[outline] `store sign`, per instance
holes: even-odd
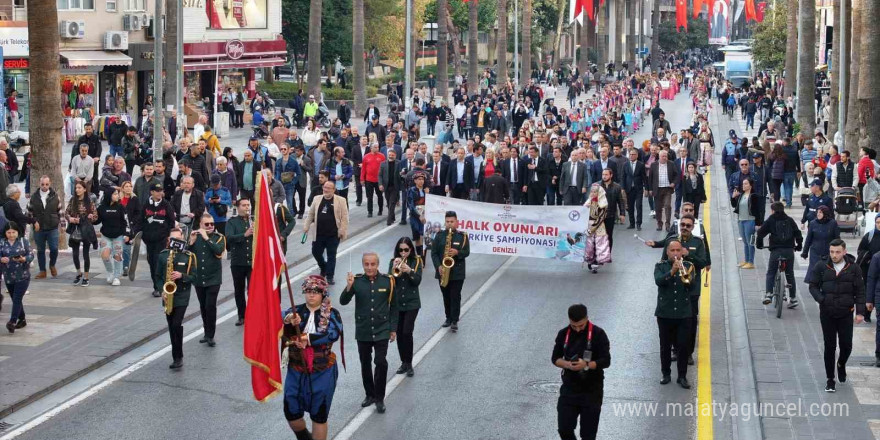
[[[243,42],[239,40],[231,40],[226,43],[225,51],[229,59],[236,60],[240,59],[245,53],[245,47]]]
[[[183,3],[183,7],[188,8],[195,8],[204,9],[205,7],[205,1],[203,0],[183,0],[182,5]]]
[[[3,59],[3,69],[29,69],[29,59]]]
[[[8,57],[25,57],[29,56],[29,44],[28,29],[25,27],[0,27],[0,47],[3,47],[4,55]]]
[[[204,8],[209,22],[209,29],[263,29],[267,28],[268,17],[267,12],[267,0],[208,0]]]

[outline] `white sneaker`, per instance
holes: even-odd
[[[106,280],[107,284],[112,284],[114,278],[112,274],[111,274],[107,276]]]
[[[112,281],[112,286],[120,286],[121,284],[120,280],[118,278],[114,278]]]
[[[650,213],[650,217],[655,219],[656,213],[653,209]]]

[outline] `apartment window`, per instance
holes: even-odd
[[[57,0],[57,6],[58,10],[95,10],[94,0]]]
[[[146,0],[123,0],[126,12],[146,12]]]
[[[117,12],[117,0],[106,0],[106,11],[109,12]]]

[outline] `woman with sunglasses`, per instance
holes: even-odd
[[[401,374],[406,373],[409,378],[415,374],[412,366],[413,348],[413,334],[415,322],[420,306],[419,286],[422,280],[423,260],[416,253],[413,241],[406,237],[401,237],[395,247],[394,256],[390,262],[388,273],[395,278],[395,287],[394,292],[397,297],[399,317],[397,325],[397,337],[399,354],[402,364],[396,373]]]
[[[188,238],[188,250],[197,257],[192,284],[195,288],[200,307],[200,311],[204,328],[204,337],[198,342],[205,343],[210,347],[215,347],[214,337],[216,325],[217,299],[222,282],[222,258],[227,243],[224,235],[216,231],[215,220],[211,214],[205,212],[201,217],[198,229],[191,232]]]

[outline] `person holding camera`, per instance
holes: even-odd
[[[204,199],[207,211],[213,219],[215,230],[221,234],[225,234],[225,228],[227,220],[227,216],[229,209],[232,205],[232,197],[230,191],[222,185],[222,180],[220,176],[216,174],[211,176],[211,186],[205,193]]]
[[[555,340],[551,358],[552,363],[561,369],[562,382],[557,406],[559,435],[562,440],[577,440],[574,432],[580,416],[580,439],[596,439],[603,399],[604,379],[604,370],[610,366],[611,359],[609,339],[603,329],[593,324],[588,318],[588,308],[582,304],[574,304],[568,308],[569,325],[559,331]]]
[[[215,347],[214,336],[216,327],[217,299],[222,281],[222,256],[226,246],[226,237],[217,231],[216,217],[211,214],[204,213],[200,220],[199,228],[191,232],[188,239],[189,248],[196,258],[196,265],[192,283],[195,287],[204,328],[204,336],[198,341],[211,347]]]

